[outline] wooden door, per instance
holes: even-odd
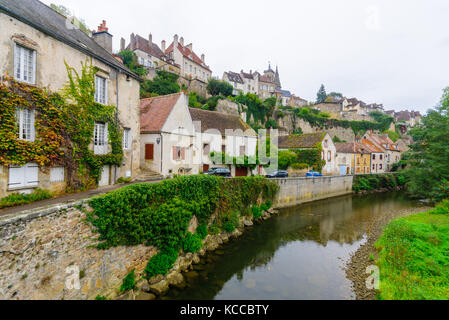
[[[145,160],[154,160],[154,144],[146,144],[145,147]]]

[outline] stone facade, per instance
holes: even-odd
[[[142,275],[147,262],[157,251],[152,247],[141,246],[112,248],[107,250],[99,250],[93,247],[97,234],[92,233],[90,226],[85,221],[85,214],[71,205],[66,208],[56,208],[50,212],[34,212],[11,218],[3,217],[0,221],[0,299],[33,300],[77,300],[94,299],[98,294],[115,297],[124,277],[134,269],[137,276]]]
[[[108,180],[112,182],[119,177],[136,177],[139,173],[140,148],[139,97],[140,84],[138,80],[131,76],[115,65],[109,63],[110,59],[116,61],[111,54],[109,61],[99,60],[94,56],[77,49],[47,34],[4,13],[0,13],[0,24],[2,31],[0,35],[0,75],[14,75],[15,44],[19,45],[35,51],[35,78],[34,85],[43,88],[47,88],[51,91],[56,92],[63,88],[68,80],[65,62],[79,72],[81,71],[81,63],[91,60],[93,65],[99,69],[98,74],[105,78],[107,83],[107,103],[114,106],[118,106],[119,121],[123,128],[131,129],[131,147],[124,151],[123,166],[111,170],[112,177]],[[8,168],[3,168],[0,174],[0,197],[12,193],[4,187],[8,185]],[[45,187],[54,188],[58,191],[64,188],[59,188],[55,185],[48,186],[46,168],[41,168],[39,175],[39,187]],[[109,52],[102,51],[103,49],[96,46],[102,55],[109,55]]]

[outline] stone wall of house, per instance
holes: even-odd
[[[123,279],[133,268],[138,276],[142,275],[148,259],[156,253],[155,248],[142,246],[112,248],[107,250],[98,250],[92,246],[97,235],[92,232],[90,227],[85,221],[85,214],[73,206],[65,205],[41,211],[24,213],[11,218],[5,217],[0,218],[0,299],[16,299],[20,300],[33,299],[55,299],[59,300],[88,299],[93,299],[99,294],[113,297],[117,295],[117,290],[121,285]]]
[[[182,85],[186,85],[184,86],[186,87],[188,92],[195,92],[199,95],[205,97],[209,96],[208,95],[207,90],[207,83],[197,79],[191,79],[181,76],[180,76],[178,80],[178,84],[182,87]]]
[[[353,176],[334,176],[332,177],[302,178],[275,179],[280,186],[280,190],[273,203],[275,207],[287,207],[318,200],[344,195],[351,194],[352,192]]]

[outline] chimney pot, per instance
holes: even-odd
[[[108,33],[108,29],[106,26],[106,22],[104,19],[98,28],[98,31],[92,34],[92,38],[101,46],[107,51],[111,54],[112,54],[112,35]]]
[[[152,42],[152,35],[150,32],[149,37],[149,43],[151,46]]]
[[[202,62],[205,63],[205,55],[203,54],[202,53],[201,58]]]
[[[184,39],[185,38],[181,37],[179,42],[180,42],[181,45],[184,46]]]
[[[161,45],[161,49],[165,54],[166,48],[166,41],[164,40],[162,40]]]
[[[122,36],[120,43],[120,51],[124,51],[125,50],[126,42],[124,38]]]

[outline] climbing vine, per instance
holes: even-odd
[[[16,165],[21,166],[30,162],[37,163],[44,170],[56,166],[65,166],[68,176],[67,184],[69,189],[82,189],[94,186],[98,182],[103,165],[121,165],[123,158],[122,143],[120,125],[116,121],[116,109],[112,106],[105,106],[95,102],[95,75],[98,70],[86,61],[82,63],[81,74],[66,64],[68,77],[68,83],[60,93],[53,93],[49,91],[16,81],[10,77],[1,78],[0,86],[0,164],[6,166]],[[112,151],[106,155],[95,155],[91,147],[93,138],[95,122],[108,123],[109,143]],[[20,139],[19,132],[18,110],[26,110],[34,112],[34,120],[35,138],[29,141]]]

